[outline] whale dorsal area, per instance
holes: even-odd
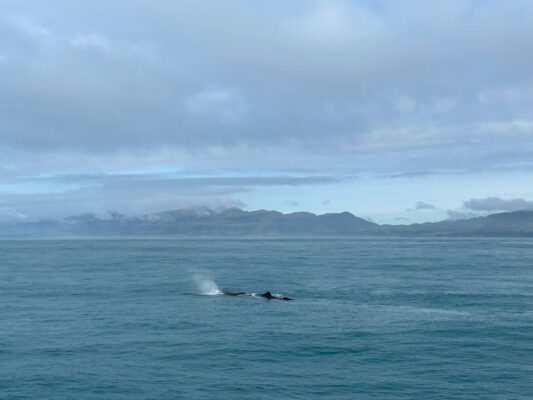
[[[272,295],[270,291],[260,294],[249,294],[245,292],[240,291],[240,292],[223,291],[222,293],[226,295],[235,296],[257,296],[266,298],[270,300],[271,299],[276,299],[289,301],[294,299],[287,297],[280,297]]]

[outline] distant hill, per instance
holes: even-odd
[[[533,237],[533,210],[519,211],[499,213],[486,216],[454,221],[444,221],[432,223],[405,225],[380,225],[380,231],[385,234],[399,234],[419,236],[500,236]]]
[[[281,236],[304,237],[363,236],[502,236],[533,237],[533,211],[516,211],[463,220],[407,225],[379,225],[365,220],[347,212],[318,215],[306,212],[284,213],[264,210],[252,211],[244,211],[233,207],[220,212],[204,209],[176,210],[136,217],[127,217],[114,212],[106,219],[98,218],[90,214],[75,216],[58,221],[47,221],[8,223],[0,225],[0,236],[5,237],[103,236],[163,236],[218,237],[233,236],[254,237],[261,236],[272,237]]]

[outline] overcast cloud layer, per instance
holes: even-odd
[[[134,214],[194,205],[264,207],[289,211],[298,208],[319,212],[348,210],[378,221],[439,219],[449,209],[480,211],[476,203],[462,204],[466,199],[491,197],[533,199],[533,191],[526,188],[533,165],[533,9],[532,1],[326,1],[148,1],[5,0],[0,3],[0,218],[35,218],[117,208]]]

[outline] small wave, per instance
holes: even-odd
[[[387,306],[389,309],[398,311],[416,313],[437,314],[455,316],[468,316],[469,314],[468,312],[460,311],[459,310],[445,309],[429,308],[409,306]]]

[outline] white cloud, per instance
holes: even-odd
[[[533,84],[520,84],[522,85],[505,86],[484,90],[477,93],[477,99],[480,103],[485,104],[499,103],[512,104],[527,102],[533,102]]]
[[[297,31],[314,39],[323,40],[334,40],[345,35],[350,32],[351,29],[346,16],[346,13],[339,5],[332,2],[328,3],[323,2],[320,6],[313,10],[311,14],[297,23],[296,28]]]
[[[434,110],[437,112],[442,113],[447,112],[451,110],[455,107],[456,103],[456,99],[449,97],[438,97],[434,99]]]
[[[216,89],[203,91],[190,96],[186,100],[186,107],[188,112],[193,116],[201,118],[208,117],[213,117],[222,121],[234,123],[239,122],[245,115],[246,111],[246,107],[244,103],[244,99],[233,90],[223,89]]]
[[[103,51],[107,51],[111,48],[111,44],[109,40],[104,36],[100,34],[94,33],[88,33],[90,34],[78,35],[71,39],[70,44],[74,47],[86,50],[89,49],[94,49]]]
[[[380,31],[382,24],[380,19],[373,13],[370,10],[358,7],[353,3],[349,5],[338,1],[321,1],[316,3],[309,13],[302,18],[298,19],[293,25],[293,30],[298,36],[320,42],[328,42],[333,43],[337,42],[365,40]]]
[[[478,128],[481,133],[497,134],[504,135],[515,133],[522,134],[533,134],[533,119],[514,119],[512,120],[506,120],[487,122],[482,122],[477,125]]]
[[[51,38],[54,36],[51,30],[44,26],[36,22],[30,17],[26,15],[17,14],[4,17],[9,23],[22,31],[29,36],[39,40],[46,40]]]
[[[156,42],[150,41],[144,41],[140,42],[133,43],[128,46],[129,52],[139,58],[151,63],[156,64],[160,59],[160,51],[159,47]]]
[[[403,113],[411,112],[415,110],[417,106],[417,105],[416,101],[409,97],[404,96],[397,99],[396,98],[395,104],[395,108],[399,111]]]

